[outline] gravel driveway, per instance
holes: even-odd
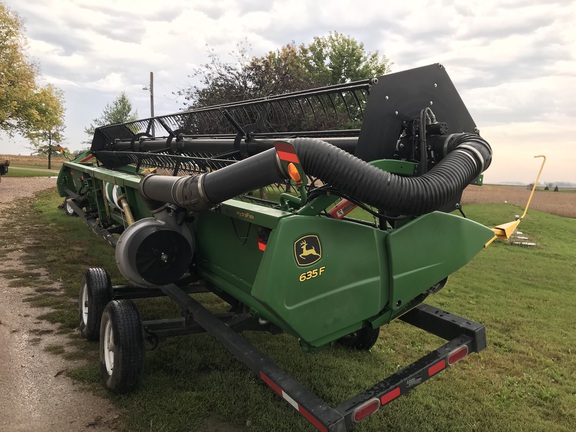
[[[0,431],[6,432],[21,431],[71,432],[86,431],[103,432],[119,430],[119,423],[117,411],[108,401],[84,390],[81,385],[74,383],[64,372],[75,364],[60,356],[48,353],[45,348],[52,345],[65,345],[70,341],[67,337],[56,332],[57,326],[35,318],[46,311],[38,308],[32,308],[21,300],[27,295],[35,293],[33,288],[24,286],[12,287],[9,278],[0,271]],[[17,233],[9,233],[4,230],[5,221],[15,215],[8,209],[14,200],[31,197],[35,192],[56,186],[56,178],[21,178],[3,177],[0,183],[0,247],[4,244],[11,246],[12,251],[0,261],[0,270],[26,270],[22,260],[23,250],[26,246],[25,226]]]

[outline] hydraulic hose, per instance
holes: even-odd
[[[492,152],[488,143],[477,135],[468,133],[448,135],[433,145],[436,153],[444,158],[433,168],[419,177],[404,177],[381,170],[322,140],[311,138],[296,138],[292,142],[304,172],[321,180],[347,195],[379,209],[401,215],[419,215],[440,209],[458,195],[464,188],[490,165]],[[195,211],[206,210],[225,200],[284,179],[288,176],[283,171],[275,149],[271,149],[216,171],[203,174],[199,176],[179,177],[147,176],[140,182],[140,190],[145,199],[161,203],[170,202]]]

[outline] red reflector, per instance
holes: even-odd
[[[258,249],[261,251],[265,251],[266,247],[266,243],[262,242],[263,241],[258,241]]]
[[[298,163],[299,163],[298,157],[297,157],[295,153],[292,153],[278,150],[277,153],[280,159],[287,162]]]
[[[448,358],[448,362],[449,366],[454,364],[468,355],[468,346],[464,345],[449,353]]]
[[[317,430],[323,432],[328,432],[328,429],[317,419],[305,409],[301,406],[299,404],[298,409],[298,411],[311,423],[312,423]]]
[[[369,415],[370,415],[377,411],[380,407],[380,400],[375,398],[368,401],[357,408],[356,409],[353,414],[353,421],[358,422]]]
[[[433,365],[428,368],[428,373],[430,377],[443,370],[446,366],[446,362],[443,358],[442,360]]]
[[[274,145],[276,149],[278,156],[282,161],[296,163],[298,165],[299,161],[294,148],[291,144],[283,142],[275,142]]]
[[[283,394],[282,389],[267,376],[262,372],[260,372],[260,378],[265,382],[277,393],[281,396],[283,396]]]
[[[401,392],[400,388],[396,386],[396,388],[383,395],[380,399],[381,405],[384,405],[390,402],[399,396],[400,396]]]

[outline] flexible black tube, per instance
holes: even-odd
[[[488,143],[477,135],[471,134],[457,134],[448,137],[448,154],[432,169],[420,177],[404,177],[381,170],[327,143],[314,139],[299,138],[292,141],[305,173],[321,179],[337,189],[361,201],[380,209],[403,215],[417,215],[430,212],[441,208],[459,194],[464,188],[491,164],[491,149]]]
[[[464,188],[491,164],[491,149],[488,143],[475,134],[455,134],[444,138],[438,152],[446,156],[432,169],[420,177],[404,177],[381,170],[322,140],[310,138],[297,138],[292,141],[304,172],[320,179],[346,194],[379,209],[403,215],[418,215],[440,209],[460,193]],[[201,211],[240,194],[277,182],[288,176],[281,171],[275,149],[271,149],[216,171],[202,175],[176,178],[152,175],[143,179],[140,185],[141,195],[150,200],[173,203],[192,210]]]
[[[203,185],[206,196],[212,203],[219,203],[236,196],[283,180],[286,176],[283,172],[277,157],[275,149],[270,149],[226,167],[207,174],[206,174]]]
[[[152,174],[145,177],[140,181],[140,191],[147,206],[153,210],[168,202],[196,211],[206,210],[226,200],[242,194],[283,180],[286,176],[282,171],[277,155],[276,150],[273,148],[218,170],[200,175],[195,175],[182,177],[164,176]]]

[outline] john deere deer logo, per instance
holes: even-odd
[[[303,267],[309,266],[319,261],[322,257],[322,253],[320,239],[315,235],[308,235],[298,239],[294,243],[294,256],[298,266]]]

